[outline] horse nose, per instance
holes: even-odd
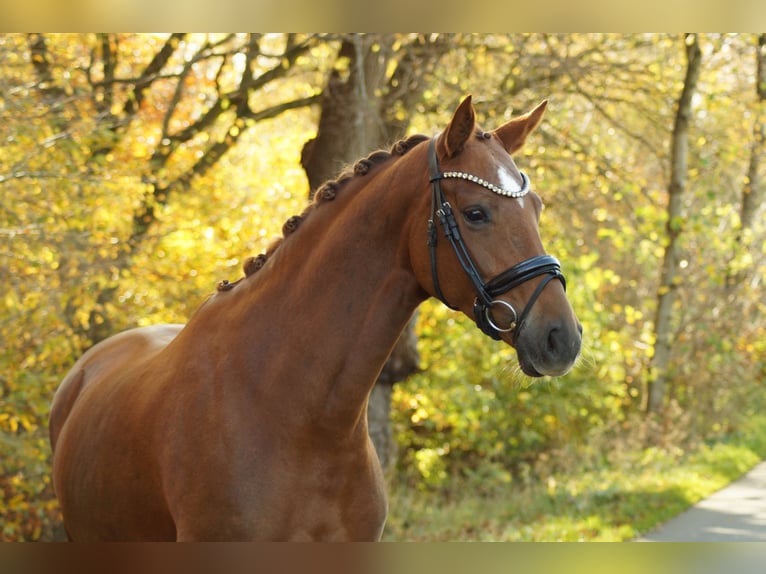
[[[576,330],[558,322],[550,326],[546,341],[546,349],[549,357],[558,363],[570,363],[574,361],[579,354],[583,329],[579,322],[576,323]]]

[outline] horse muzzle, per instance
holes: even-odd
[[[515,341],[515,345],[520,367],[525,374],[532,377],[551,376],[560,376],[566,374],[575,364],[580,354],[582,337],[582,326],[572,314],[571,320],[556,319],[545,321],[538,321],[530,320],[525,330]]]

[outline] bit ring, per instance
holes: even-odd
[[[490,302],[484,309],[485,318],[490,326],[497,331],[502,333],[511,332],[517,327],[518,315],[514,307],[509,303],[503,300],[495,299]],[[512,313],[513,317],[509,327],[505,328],[502,328],[495,323],[492,316],[492,309],[495,305],[499,305],[503,306]]]

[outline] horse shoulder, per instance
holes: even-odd
[[[74,365],[65,377],[54,395],[49,420],[49,431],[52,446],[54,450],[62,429],[78,398],[87,386],[108,379],[109,375],[122,369],[127,365],[153,356],[164,348],[173,340],[184,326],[179,324],[159,324],[128,330],[108,338],[91,347]]]

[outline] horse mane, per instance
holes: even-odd
[[[430,138],[421,134],[416,134],[398,141],[388,150],[378,150],[355,162],[350,169],[343,170],[338,177],[323,184],[314,192],[312,200],[301,214],[292,216],[282,225],[282,237],[277,239],[267,248],[266,252],[255,256],[248,256],[243,263],[244,277],[232,283],[226,279],[217,284],[217,291],[227,291],[231,289],[244,279],[260,270],[285,239],[294,233],[305,219],[311,215],[318,205],[335,199],[336,195],[352,180],[366,175],[369,171],[393,158],[402,156],[419,144]]]

